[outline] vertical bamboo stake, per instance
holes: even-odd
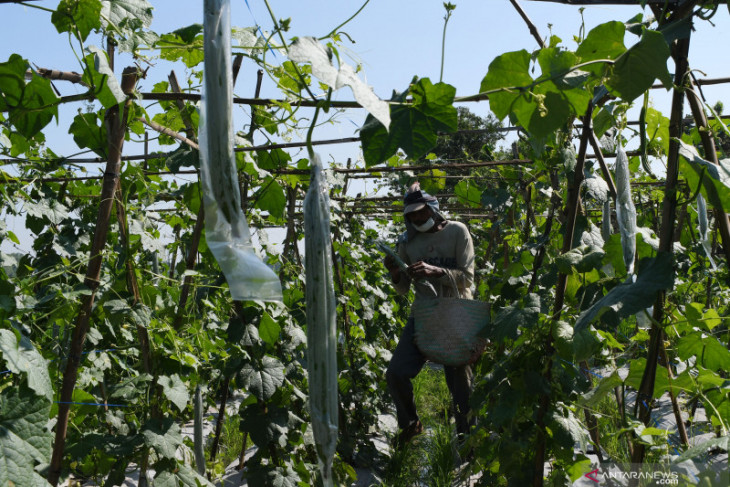
[[[211,449],[210,462],[214,463],[219,447],[219,443],[222,431],[223,421],[225,416],[231,378],[229,377],[224,377],[221,386],[221,403],[216,421],[215,431]]]
[[[114,196],[118,183],[129,101],[121,114],[118,105],[106,110],[105,119],[108,137],[107,163],[103,179],[99,211],[95,228],[87,271],[84,282],[91,292],[83,296],[81,306],[73,332],[68,359],[63,377],[53,450],[47,479],[52,486],[56,486],[60,477],[70,410],[70,405],[81,359],[81,354],[90,323],[93,305],[100,282],[103,253],[107,237]],[[132,91],[137,81],[137,67],[125,68],[122,78],[122,89],[128,96]]]
[[[684,91],[683,87],[688,68],[689,36],[685,39],[678,40],[673,47],[673,54],[675,62],[675,88],[673,96],[669,130],[670,134],[670,143],[665,184],[665,196],[663,201],[661,222],[659,250],[663,252],[672,252],[674,229],[676,215],[679,150],[678,138],[682,135],[682,124],[684,97]],[[651,418],[651,404],[660,352],[663,341],[663,330],[653,323],[650,333],[650,340],[646,365],[640,386],[637,395],[635,410],[636,414],[644,424],[648,424]],[[666,293],[662,290],[658,295],[654,308],[653,317],[654,323],[661,323],[664,318],[664,309]],[[637,464],[643,463],[645,451],[644,445],[637,441],[634,446],[631,462]],[[633,479],[631,485],[637,485]]]

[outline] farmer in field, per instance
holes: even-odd
[[[437,297],[453,297],[472,298],[471,290],[474,274],[474,253],[471,235],[463,223],[447,220],[440,214],[438,200],[419,189],[419,183],[414,183],[404,197],[404,211],[406,231],[399,240],[398,254],[408,266],[407,272],[402,271],[392,256],[386,257],[384,264],[390,273],[394,287],[399,294],[406,294],[414,281],[415,301]],[[414,320],[411,314],[404,328],[386,373],[387,383],[396,407],[398,424],[401,431],[396,438],[396,446],[402,446],[424,430],[416,410],[411,380],[419,373],[426,361],[414,342]],[[444,367],[446,382],[452,396],[457,430],[460,438],[467,433],[470,425],[468,404],[472,385],[472,371],[470,365]]]

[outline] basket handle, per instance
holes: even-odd
[[[450,269],[445,269],[445,271],[452,285],[456,292],[456,297],[460,299],[463,299],[459,288],[453,275],[449,270]],[[442,293],[441,293],[443,296],[443,283],[442,286]]]

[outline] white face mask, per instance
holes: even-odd
[[[414,228],[418,231],[424,233],[422,232],[427,232],[431,229],[432,229],[435,224],[435,220],[431,217],[425,222],[419,225],[413,224]]]

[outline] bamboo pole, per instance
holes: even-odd
[[[108,159],[102,188],[100,204],[92,244],[89,263],[84,282],[91,292],[83,296],[81,306],[74,329],[61,390],[54,444],[47,479],[52,486],[57,485],[60,476],[70,410],[70,405],[86,336],[89,328],[93,305],[100,282],[100,277],[103,258],[103,252],[106,242],[114,197],[120,175],[122,150],[126,128],[127,110],[129,106],[128,101],[121,114],[118,105],[106,110],[105,119],[108,136]],[[127,95],[131,94],[137,79],[137,67],[125,68],[122,78],[122,89]]]
[[[672,252],[674,228],[676,218],[679,147],[678,139],[682,133],[682,119],[684,100],[684,87],[688,68],[689,36],[685,39],[678,40],[673,47],[673,55],[676,67],[675,72],[675,85],[669,129],[670,133],[670,145],[668,157],[659,241],[659,250],[663,252]],[[666,292],[659,291],[655,305],[646,365],[637,395],[635,413],[642,422],[648,425],[651,418],[652,402],[656,373],[661,347],[663,343],[663,330],[656,324],[664,321],[664,311]],[[636,440],[631,461],[634,465],[643,463],[645,452],[645,446]],[[629,485],[637,485],[634,481]]]

